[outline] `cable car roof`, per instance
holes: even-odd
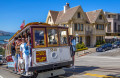
[[[21,31],[30,26],[36,25],[35,26],[41,26],[42,25],[42,26],[51,26],[52,28],[53,26],[59,27],[59,26],[56,25],[52,25],[52,26],[50,24],[47,24],[47,23],[42,23],[42,22],[32,22],[32,23],[28,23],[27,25],[24,26],[24,28],[20,30],[17,31],[9,40],[9,43],[12,39],[15,38]],[[64,27],[64,28],[68,28],[68,27]],[[61,27],[61,26],[60,27]]]

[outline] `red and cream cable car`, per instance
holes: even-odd
[[[16,36],[17,37],[21,37],[21,39],[23,35],[29,36],[29,39],[31,43],[32,59],[31,58],[32,62],[31,66],[27,69],[31,72],[36,73],[40,73],[44,71],[45,72],[46,70],[46,72],[54,70],[61,69],[64,67],[69,67],[72,63],[73,65],[73,61],[71,56],[69,40],[68,35],[68,29],[67,27],[57,26],[52,26],[48,24],[36,22],[32,23],[30,23],[25,26],[22,30],[20,30],[10,39],[8,44],[7,45],[6,52],[6,56],[8,63],[8,67],[14,67],[14,65],[11,65],[13,61],[12,62],[10,48],[12,43]]]

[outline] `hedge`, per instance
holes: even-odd
[[[96,45],[96,47],[100,47],[102,45]]]
[[[86,48],[78,49],[76,50],[78,51],[88,50],[88,47],[84,47]]]

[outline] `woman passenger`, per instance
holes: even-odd
[[[15,54],[16,53],[15,46],[15,42],[13,42],[11,48],[11,54],[14,64],[14,73],[17,73],[16,63]]]
[[[19,66],[20,54],[20,48],[21,42],[21,38],[18,38],[16,41],[16,47],[15,45],[16,51],[16,55],[17,65],[18,73],[16,74],[21,74],[20,65]]]

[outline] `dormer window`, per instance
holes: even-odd
[[[81,15],[79,11],[77,16],[79,19]]]
[[[102,15],[101,16],[100,14],[99,19],[102,20]]]
[[[110,18],[110,15],[108,15],[108,18]]]

